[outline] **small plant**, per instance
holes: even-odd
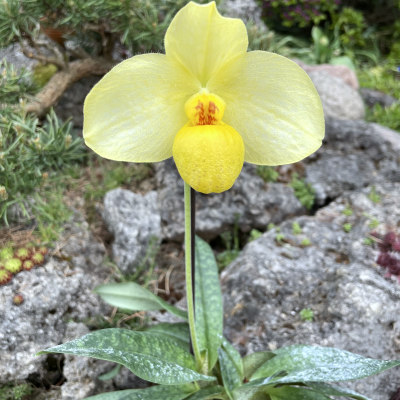
[[[219,269],[221,270],[228,266],[231,262],[237,258],[240,252],[239,241],[239,232],[238,217],[237,215],[235,221],[233,230],[233,234],[229,231],[224,232],[220,235],[222,240],[224,244],[225,250],[220,253],[216,257]]]
[[[381,197],[380,196],[376,191],[376,189],[374,185],[371,189],[369,194],[368,197],[373,203],[379,203],[381,201]]]
[[[353,215],[353,211],[350,206],[346,206],[346,208],[342,211],[343,215],[347,216],[351,216]]]
[[[256,229],[252,229],[250,232],[249,237],[249,241],[252,241],[257,239],[262,236],[263,233]]]
[[[25,260],[22,265],[22,269],[24,270],[28,270],[28,271],[32,269],[35,265],[35,263],[30,259],[26,260]]]
[[[43,264],[44,260],[44,255],[39,252],[34,252],[31,258],[32,261],[35,265],[36,266]]]
[[[30,255],[30,250],[26,248],[22,247],[24,248],[18,248],[15,252],[14,254],[16,258],[18,258],[22,261],[24,261],[28,259]]]
[[[378,245],[380,252],[376,261],[378,265],[386,269],[386,277],[396,276],[400,282],[400,235],[397,235],[395,232],[391,231],[382,236],[375,234],[374,235],[378,240]]]
[[[314,312],[310,309],[309,308],[305,308],[300,311],[300,316],[301,320],[306,321],[313,321],[314,316]]]
[[[279,173],[272,167],[268,166],[257,166],[256,173],[266,182],[275,182],[277,181],[279,177]]]
[[[13,301],[12,299],[13,304],[18,306],[22,304],[24,301],[24,297],[20,294],[15,294],[13,297]]]
[[[302,233],[302,229],[298,222],[293,222],[292,225],[292,231],[294,235],[298,235]]]
[[[306,238],[302,239],[302,240],[300,244],[302,245],[300,246],[306,247],[311,245],[311,240],[309,238]]]
[[[29,398],[27,397],[33,393],[33,387],[29,384],[24,383],[20,384],[15,383],[17,384],[7,384],[1,387],[0,388],[0,399],[3,400],[25,400]]]
[[[3,261],[12,258],[14,254],[14,251],[11,245],[7,245],[7,246],[0,249],[0,260]]]
[[[343,226],[343,230],[347,233],[349,233],[352,229],[352,224],[350,223],[344,223]]]
[[[365,239],[364,237],[363,244],[367,246],[371,246],[376,242],[372,239],[374,238],[368,237],[366,238]]]
[[[378,219],[374,218],[372,218],[369,222],[368,226],[370,229],[374,229],[378,227],[380,223]]]
[[[315,191],[312,186],[301,179],[299,179],[297,174],[294,174],[290,183],[290,186],[294,189],[294,193],[300,202],[307,210],[311,210],[314,204],[315,198]]]
[[[6,260],[4,264],[4,267],[5,269],[13,274],[16,274],[21,271],[22,267],[22,262],[20,259],[16,258],[11,258],[7,260]]]
[[[11,272],[3,268],[0,268],[0,285],[4,285],[10,282],[13,276]]]

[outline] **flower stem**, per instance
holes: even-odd
[[[198,346],[195,328],[195,306],[194,302],[195,294],[195,288],[194,239],[194,192],[189,185],[185,181],[184,186],[185,221],[185,265],[186,287],[187,306],[189,326],[191,338],[191,343],[197,366],[200,365],[201,360],[200,353]]]

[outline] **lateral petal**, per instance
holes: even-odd
[[[191,1],[178,12],[172,21],[165,35],[165,48],[167,57],[177,60],[205,86],[210,77],[214,74],[226,63],[240,55],[246,52],[248,44],[247,31],[243,22],[239,19],[223,17],[219,14],[214,1],[202,6]]]
[[[232,126],[242,136],[245,146],[245,161],[256,164],[267,165],[280,165],[296,162],[306,157],[317,150],[321,145],[325,130],[322,106],[319,96],[313,84],[307,74],[295,63],[286,58],[273,53],[260,51],[252,51],[226,65],[211,79],[207,86],[210,92],[217,93],[226,103],[224,122]]]
[[[172,148],[174,137],[179,130],[188,121],[184,111],[184,106],[187,99],[199,90],[200,86],[198,82],[176,63],[167,59],[163,54],[145,54],[136,56],[124,61],[116,66],[109,72],[95,85],[86,98],[84,105],[84,122],[83,133],[86,144],[97,153],[102,156],[113,160],[135,162],[157,162],[172,156]]]

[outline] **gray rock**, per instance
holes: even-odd
[[[321,98],[325,116],[339,119],[352,120],[363,119],[365,115],[364,105],[361,97],[357,91],[348,85],[341,79],[330,74],[324,71],[313,71],[308,73],[313,82]]]
[[[262,10],[255,0],[226,0],[221,4],[223,16],[225,15],[236,18],[239,18],[245,21],[251,21],[256,23],[261,26],[264,25],[261,18]]]
[[[280,183],[266,183],[256,174],[254,165],[245,164],[241,173],[231,190],[218,194],[205,195],[196,193],[196,231],[204,237],[212,238],[237,223],[244,232],[254,228],[265,230],[269,222],[277,223],[282,221],[286,218],[304,213],[305,209],[294,195],[292,188]],[[161,215],[163,237],[168,239],[179,240],[183,239],[184,229],[183,183],[172,160],[167,161],[156,165],[156,178],[158,182],[159,204]]]
[[[159,241],[161,237],[161,224],[160,213],[157,202],[157,193],[154,191],[149,192],[145,195],[138,194],[122,189],[116,189],[107,193],[104,199],[104,209],[102,213],[104,219],[110,232],[114,235],[114,241],[112,247],[114,260],[122,272],[127,273],[132,273],[145,255],[150,242]]]
[[[367,106],[372,107],[376,104],[378,104],[382,106],[383,107],[389,107],[399,101],[397,99],[385,93],[375,90],[367,88],[361,88],[360,93],[364,101]]]
[[[55,106],[55,111],[58,117],[65,121],[71,118],[74,126],[77,129],[82,129],[83,125],[83,104],[86,96],[94,85],[99,81],[100,77],[92,76],[76,82],[65,91]]]
[[[34,376],[39,380],[47,378],[46,361],[50,356],[35,356],[36,352],[63,342],[67,319],[83,320],[104,313],[108,309],[92,291],[95,286],[101,283],[105,276],[104,269],[101,268],[101,262],[105,252],[104,247],[92,238],[87,223],[75,216],[75,220],[66,227],[65,241],[58,243],[57,257],[50,257],[45,265],[29,271],[24,271],[15,276],[8,285],[0,287],[0,383],[22,380]],[[19,307],[11,303],[15,293],[22,294],[24,301]]]
[[[376,265],[377,251],[374,247],[364,245],[364,240],[371,231],[370,223],[374,219],[379,221],[378,231],[385,232],[400,222],[400,183],[386,183],[375,187],[382,200],[376,204],[369,197],[371,187],[365,188],[361,191],[347,193],[326,207],[319,210],[315,217],[301,217],[296,219],[302,229],[302,234],[294,235],[292,231],[292,221],[284,222],[280,228],[285,237],[285,242],[279,246],[275,240],[276,230],[270,231],[246,246],[242,253],[221,275],[225,309],[225,335],[245,353],[300,343],[336,347],[378,359],[399,359],[399,334],[400,316],[397,309],[400,298],[400,287],[396,279],[392,281],[384,278],[384,271]],[[398,369],[346,385],[376,400],[387,400],[398,387]],[[314,311],[314,320],[310,322],[301,321],[299,312],[307,307]],[[350,216],[343,215],[343,210],[349,206],[354,213]],[[347,234],[343,228],[343,223],[350,223],[353,227]],[[305,247],[300,244],[307,237],[312,245]]]
[[[14,43],[4,48],[0,48],[0,60],[5,59],[9,63],[13,64],[17,70],[26,69],[31,70],[36,64],[37,66],[38,61],[33,59],[27,58],[22,52],[21,47],[19,43]]]
[[[347,190],[357,190],[367,185],[385,181],[400,182],[400,135],[396,132],[376,124],[372,124],[361,121],[348,121],[333,119],[326,119],[326,136],[322,148],[305,163],[305,180],[312,185],[316,192],[316,203],[323,206],[329,199],[334,199]]]

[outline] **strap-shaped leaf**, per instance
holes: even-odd
[[[223,339],[222,346],[218,350],[219,360],[219,364],[222,378],[225,388],[230,399],[233,399],[232,395],[232,391],[237,387],[241,385],[243,381],[243,368],[242,361],[240,355],[232,345],[227,341]]]
[[[244,357],[243,360],[244,377],[248,380],[249,380],[256,370],[259,368],[269,360],[274,357],[275,357],[275,353],[268,351],[264,351],[262,352],[258,352],[252,353]]]
[[[151,326],[147,328],[146,332],[163,336],[167,336],[171,339],[175,340],[177,344],[186,350],[190,352],[190,336],[189,327],[187,323],[183,322],[181,323],[162,323]]]
[[[271,400],[330,400],[330,398],[322,394],[309,389],[310,388],[305,388],[286,386],[284,386],[279,388],[268,390],[268,394]]]
[[[125,366],[142,379],[159,384],[172,385],[181,384],[198,380],[213,381],[215,377],[205,376],[195,371],[195,361],[192,355],[177,345],[175,341],[145,332],[138,332],[122,329],[111,328],[90,333],[80,338],[38,353],[65,353],[91,357],[115,362]]]
[[[352,398],[358,400],[371,400],[371,399],[367,397],[348,389],[337,386],[324,383],[309,383],[306,385],[312,388],[316,391],[320,393],[322,393],[329,396],[344,396]]]
[[[225,399],[225,397],[222,397],[226,394],[224,387],[220,386],[211,386],[200,389],[199,391],[198,391],[192,394],[184,400],[208,400],[221,399]]]
[[[186,311],[181,310],[173,306],[143,287],[133,282],[124,282],[122,283],[118,283],[106,284],[96,287],[94,291],[101,296],[103,300],[112,306],[132,311],[150,311],[164,309],[172,314],[177,316],[183,319],[187,319],[187,315]]]
[[[117,376],[121,368],[121,364],[117,364],[113,369],[108,372],[103,374],[99,376],[98,377],[99,380],[106,381],[112,379],[116,376]]]
[[[186,398],[189,394],[195,391],[194,385],[190,384],[174,386],[153,386],[148,388],[142,389],[123,390],[96,395],[85,399],[86,400],[156,400],[161,398],[171,400],[182,400]]]
[[[262,384],[263,378],[270,377],[265,383],[324,382],[344,381],[349,380],[359,379],[379,373],[387,369],[400,365],[400,361],[382,361],[364,357],[350,352],[328,347],[301,345],[294,345],[279,349],[274,352],[276,356],[266,362],[255,371],[250,380],[259,380],[260,382],[256,384]]]
[[[212,369],[218,358],[218,348],[221,346],[223,325],[223,312],[222,299],[217,264],[211,247],[204,241],[200,238],[196,236],[195,245],[195,251],[196,273],[195,279],[196,283],[195,288],[195,326],[198,344],[200,351],[208,354],[208,370]]]

